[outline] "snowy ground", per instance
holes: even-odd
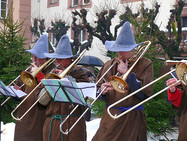
[[[9,123],[5,125],[2,122],[1,126],[1,130],[4,132],[1,134],[1,139],[0,141],[13,141],[13,140],[15,125],[14,123]],[[91,141],[92,138],[97,130],[99,126],[100,120],[100,118],[97,118],[90,121],[91,122],[86,122],[87,128],[87,141]],[[166,140],[163,136],[155,137],[151,134],[149,134],[148,137],[148,141],[158,141],[164,139]],[[170,134],[172,135],[167,135],[168,138],[173,141],[177,139],[178,134],[177,132],[175,133]]]

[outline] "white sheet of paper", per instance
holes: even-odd
[[[80,82],[76,83],[79,88],[83,88],[81,89],[84,97],[87,97],[85,96],[95,99],[96,97],[96,84],[95,83],[83,82]],[[65,81],[70,81],[66,78],[63,78],[60,80]],[[87,87],[89,88],[84,88]]]
[[[12,88],[6,87],[8,91],[9,91],[14,94],[19,98],[20,98],[27,95],[27,94],[22,91],[18,89],[17,91],[14,87],[15,86],[9,86]]]
[[[83,88],[80,90],[82,90],[84,97],[87,97],[85,96],[95,99],[96,97],[96,84],[94,83],[83,82],[79,82],[78,84],[77,82],[77,86],[80,88]],[[84,88],[85,87],[91,87],[89,88]]]

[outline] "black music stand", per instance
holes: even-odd
[[[16,99],[26,95],[26,93],[22,92],[24,91],[14,89],[14,87],[12,86],[6,86],[0,79],[0,95],[4,97],[4,98],[9,97]],[[1,141],[1,133],[2,135],[1,126],[1,120],[2,120],[1,116],[1,112],[2,108],[1,105],[0,106],[0,141]],[[2,104],[1,102],[1,98],[0,100],[0,104],[1,104]]]

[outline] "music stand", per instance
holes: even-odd
[[[15,98],[13,99],[19,98],[26,95],[26,93],[22,92],[24,91],[14,89],[14,87],[12,86],[6,86],[0,79],[0,95],[2,95],[4,97],[10,97]],[[1,133],[2,135],[1,126],[1,119],[2,121],[1,114],[1,109],[2,111],[1,107],[2,108],[0,104],[0,141],[1,141]],[[0,99],[0,103],[1,105],[1,101]]]
[[[7,89],[3,82],[1,80],[0,82],[0,95],[4,96],[3,97],[8,96],[12,95],[11,94]],[[1,120],[2,122],[1,115],[1,105],[0,106],[0,141],[1,141],[1,133],[2,135],[1,126]],[[0,99],[0,104],[1,104],[1,100]]]
[[[81,90],[82,89],[77,86],[76,82],[66,81],[61,80],[57,79],[45,79],[41,80],[46,89],[55,102],[58,102],[71,103],[80,105],[88,107],[86,106],[88,106],[85,101],[84,98],[83,94]]]

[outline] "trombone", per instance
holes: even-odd
[[[62,128],[63,125],[67,120],[73,113],[78,107],[80,105],[76,105],[76,106],[70,113],[62,122],[60,125],[60,131],[64,134],[66,135],[69,134],[69,133],[74,127],[78,122],[84,115],[89,109],[89,107],[87,108],[86,109],[73,125],[68,129],[70,130],[66,129],[66,131],[63,131]],[[146,41],[143,43],[148,45],[142,47],[137,51],[136,55],[133,56],[131,60],[134,60],[135,57],[136,59],[138,55],[138,58],[131,68],[132,69],[128,70],[128,75],[126,75],[126,77],[128,76],[130,72],[138,61],[139,61],[140,58],[143,57],[143,56],[148,49],[151,43],[150,41]],[[117,63],[118,63],[118,61],[114,61],[114,62],[108,69],[101,77],[96,83],[96,85],[102,80],[100,79],[104,79],[104,77],[113,66]],[[92,106],[105,90],[108,87],[105,87],[99,94],[96,98],[90,105]],[[114,76],[111,78],[118,78],[121,80],[121,79],[122,78],[118,77],[117,76],[119,72]],[[112,84],[113,88],[115,86],[117,90],[119,89],[118,86],[114,85],[114,84],[113,82],[113,86]],[[122,89],[124,93],[124,91],[126,89]],[[119,86],[121,88],[122,88],[120,84]],[[143,50],[143,53],[140,52]],[[114,82],[114,80],[112,79],[113,81]],[[117,83],[116,81],[115,83]],[[124,83],[126,83],[125,81]],[[127,84],[126,85],[127,87]]]
[[[128,70],[122,77],[115,76],[111,76],[111,80],[110,82],[114,89],[119,92],[122,93],[126,93],[128,89],[128,85],[125,80],[126,80],[128,76],[137,63],[144,55],[147,51],[148,50],[151,43],[150,41],[146,41],[143,43],[148,45],[142,47],[138,52],[139,53],[140,53],[142,49],[143,51],[133,64]]]
[[[20,120],[31,110],[44,95],[47,94],[47,91],[44,92],[40,97],[41,98],[38,98],[28,110],[19,118],[20,117],[16,117],[15,118],[14,113],[21,105],[37,88],[43,83],[41,81],[26,97],[18,104],[20,105],[17,105],[15,109],[11,112],[11,117],[12,115],[13,119],[21,121]],[[51,73],[48,75],[45,76],[47,77],[46,80],[47,78],[54,79],[60,79],[65,77],[66,75],[70,70],[82,57],[86,51],[86,49],[84,49],[76,60],[71,64],[59,75],[58,75]]]
[[[44,70],[49,66],[56,60],[54,59],[50,59],[46,62],[40,67],[36,70],[34,72],[30,73],[27,71],[33,66],[31,65],[23,71],[21,73],[18,77],[11,82],[8,86],[10,86],[20,77],[23,83],[19,88],[21,88],[25,85],[29,87],[33,87],[36,86],[36,82],[35,77],[41,70]],[[12,97],[8,97],[1,105],[2,106]]]
[[[12,85],[12,83],[13,85],[15,81],[20,78],[20,75],[18,75],[8,86],[8,87]],[[2,106],[12,97],[9,97],[1,103],[1,107]],[[26,71],[30,69],[32,65],[31,65],[24,70]],[[25,85],[23,83],[19,88],[21,88]]]
[[[137,90],[125,97],[110,105],[107,109],[107,111],[110,117],[114,119],[117,119],[131,111],[141,105],[155,97],[166,90],[180,82],[181,82],[185,85],[187,85],[186,75],[187,69],[187,65],[183,63],[178,64],[177,63],[176,68],[163,75],[151,82]],[[158,81],[162,79],[168,75],[170,74],[174,77],[172,73],[173,72],[176,71],[177,77],[180,79],[178,80],[174,83],[169,86],[166,87],[155,94],[149,97],[136,105],[135,105],[129,109],[122,113],[118,115],[112,115],[110,111],[111,108],[127,99],[128,98],[134,95],[144,89]]]
[[[34,71],[35,72],[30,73],[27,71],[22,71],[20,77],[22,81],[26,86],[31,87],[35,87],[37,84],[35,77],[40,71],[45,69],[52,64],[55,60],[56,59],[50,59],[47,61],[41,66]]]

